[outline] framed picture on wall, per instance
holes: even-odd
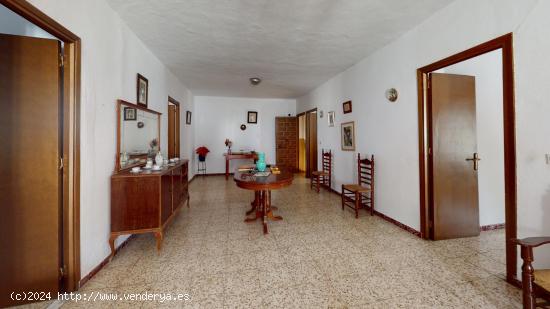
[[[345,122],[347,123],[342,123],[341,128],[341,147],[343,151],[355,151],[355,133],[354,122]]]
[[[192,115],[191,111],[187,111],[186,114],[186,124],[190,125],[191,123],[191,119]]]
[[[344,114],[351,113],[352,111],[352,101],[348,101],[343,103],[343,112]]]
[[[138,73],[137,76],[137,104],[146,107],[148,106],[148,81],[145,77]]]
[[[124,107],[124,120],[127,121],[136,121],[137,119],[137,110],[136,108],[128,107]]]
[[[248,111],[247,122],[251,124],[257,124],[257,117],[258,113],[254,111]]]
[[[333,111],[329,111],[328,114],[328,118],[327,116],[328,122],[328,126],[330,127],[334,127],[335,116],[335,112]]]

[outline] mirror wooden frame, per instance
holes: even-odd
[[[117,151],[115,157],[115,173],[131,169],[133,167],[143,165],[143,163],[138,163],[121,168],[120,163],[121,139],[121,119],[123,111],[123,107],[131,107],[136,109],[154,114],[158,116],[158,142],[159,152],[161,149],[161,140],[160,136],[161,124],[161,117],[162,113],[149,109],[139,105],[135,104],[122,100],[117,100]]]

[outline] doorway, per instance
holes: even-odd
[[[502,244],[506,257],[506,276],[508,282],[517,284],[516,273],[516,248],[509,240],[516,237],[516,195],[514,85],[513,78],[512,35],[508,34],[422,68],[418,69],[420,176],[421,233],[424,239],[442,239],[476,235],[480,229],[480,220],[478,202],[478,168],[485,162],[479,154],[477,141],[483,139],[476,132],[476,78],[462,74],[447,74],[446,69],[465,61],[497,51],[501,53],[499,68],[502,74],[500,107],[501,117],[494,115],[493,119],[500,119],[495,127],[499,128],[502,147],[500,154],[502,161],[501,170],[505,227]],[[438,230],[439,221],[453,222],[444,230]]]
[[[299,129],[298,140],[298,169],[300,173],[306,173],[306,116],[307,115],[303,114],[299,116],[298,117],[298,125]]]
[[[306,178],[310,178],[312,172],[317,170],[318,151],[317,146],[317,108],[296,115],[298,118],[299,133],[298,140],[299,147],[298,148],[298,154],[300,171],[305,173]]]
[[[171,97],[168,97],[168,158],[179,158],[180,154],[180,103]]]
[[[286,168],[293,172],[297,172],[298,166],[297,150],[298,148],[297,141],[298,131],[298,121],[297,117],[275,117],[275,132],[276,154],[276,165],[282,167]]]
[[[0,10],[11,29],[3,28],[0,38],[0,71],[0,105],[3,111],[0,123],[0,138],[8,148],[2,154],[2,161],[11,163],[0,170],[2,179],[11,179],[0,184],[3,208],[0,242],[2,248],[0,256],[0,307],[23,304],[30,300],[12,300],[4,291],[45,292],[66,292],[78,290],[80,277],[79,193],[80,175],[80,39],[75,35],[25,1],[0,0]]]

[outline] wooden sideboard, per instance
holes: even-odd
[[[174,218],[185,202],[189,205],[188,180],[188,160],[182,160],[174,166],[168,167],[159,171],[143,172],[136,174],[127,171],[123,171],[113,174],[111,178],[111,231],[109,241],[112,259],[115,253],[115,241],[118,236],[129,234],[154,233],[157,241],[157,250],[161,250],[163,238],[163,232],[168,223]]]

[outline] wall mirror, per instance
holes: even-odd
[[[117,137],[117,152],[115,168],[116,171],[124,170],[139,165],[145,164],[148,158],[154,158],[156,154],[160,151],[160,119],[161,113],[151,110],[141,106],[120,100],[118,100],[117,111],[118,118]]]

